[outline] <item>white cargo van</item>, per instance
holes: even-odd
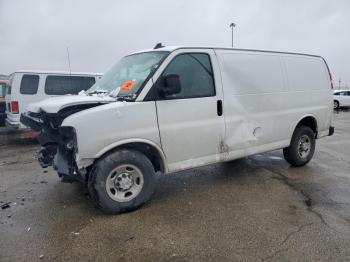
[[[87,73],[43,71],[37,71],[23,70],[21,71],[17,71],[11,74],[6,96],[6,112],[7,116],[6,121],[6,125],[13,128],[20,129],[26,128],[27,127],[20,123],[20,114],[24,112],[30,103],[38,102],[48,97],[59,96],[69,94],[77,94],[82,90],[87,90],[103,75],[98,73]]]
[[[41,132],[39,140],[43,148],[39,155],[39,162],[44,166],[53,165],[64,181],[79,180],[87,184],[91,196],[105,212],[118,213],[137,208],[150,198],[155,188],[156,172],[170,173],[213,163],[228,161],[271,150],[282,149],[286,160],[294,166],[303,166],[311,160],[315,149],[315,140],[333,134],[335,128],[331,126],[333,104],[330,74],[324,59],[318,56],[276,52],[219,48],[163,47],[128,55],[115,65],[86,94],[54,98],[30,105],[28,113],[22,115],[21,122]]]

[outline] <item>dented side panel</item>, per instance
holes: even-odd
[[[278,124],[281,120],[279,115],[283,110],[284,105],[283,96],[287,91],[284,81],[281,64],[280,57],[275,55],[248,53],[243,53],[220,50],[216,52],[220,63],[225,101],[224,106],[226,129],[225,143],[233,156],[236,154],[232,151],[246,151],[247,153],[255,147],[268,144],[287,139],[288,134],[284,123]]]
[[[232,159],[257,153],[282,148],[288,146],[295,128],[299,121],[306,116],[314,117],[322,130],[329,127],[330,123],[331,102],[329,94],[330,90],[326,72],[321,58],[270,53],[246,52],[227,50],[216,50],[222,77],[224,97],[224,109],[226,128],[226,134],[223,142],[228,148],[229,154],[228,158]],[[304,75],[308,71],[308,78]],[[292,62],[299,65],[294,66]]]

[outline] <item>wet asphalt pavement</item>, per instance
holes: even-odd
[[[6,135],[0,137],[0,206],[10,202],[8,208],[0,209],[0,261],[350,261],[350,112],[334,113],[335,135],[317,141],[315,156],[307,166],[300,168],[292,168],[284,161],[281,150],[258,155],[227,163],[218,164],[160,177],[157,189],[151,201],[138,210],[131,213],[113,216],[103,214],[92,205],[84,188],[78,184],[62,184],[52,168],[45,171],[39,167],[35,157],[38,147],[34,140],[22,139],[4,143]]]

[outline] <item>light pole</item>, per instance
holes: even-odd
[[[236,27],[236,24],[232,22],[230,25],[231,29],[231,33],[232,31],[231,36],[231,45],[233,49],[233,28]]]

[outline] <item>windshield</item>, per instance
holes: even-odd
[[[154,52],[148,52],[136,54],[124,57],[115,65],[98,81],[87,91],[88,94],[97,93],[108,93],[113,96],[120,97],[128,97],[134,99],[142,87],[144,83],[151,75],[167,55],[170,52],[163,52],[158,51]]]

